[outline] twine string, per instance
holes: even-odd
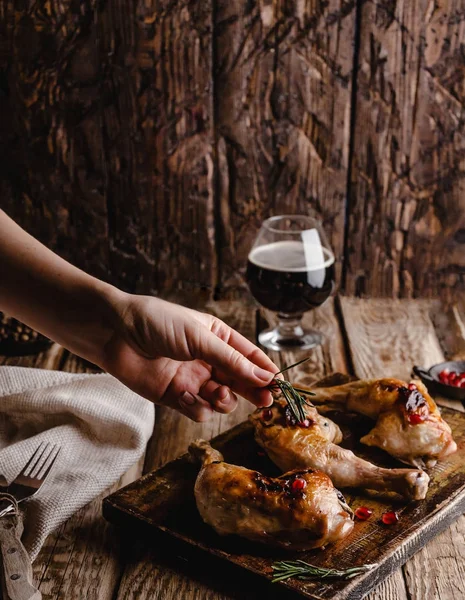
[[[19,509],[17,500],[10,494],[6,493],[0,493],[0,506],[5,503],[9,504],[0,511],[0,518],[6,515],[10,515],[19,516]]]

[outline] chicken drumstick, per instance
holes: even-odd
[[[284,400],[277,400],[270,409],[259,409],[248,417],[254,427],[255,439],[264,449],[275,464],[284,472],[294,468],[314,468],[325,472],[331,479],[336,487],[357,487],[374,490],[396,492],[408,499],[415,500],[424,499],[428,490],[429,476],[421,471],[410,469],[388,469],[379,467],[357,456],[352,452],[337,445],[343,438],[338,426],[329,419],[319,415],[314,407],[305,406],[306,417],[303,423],[297,425]]]
[[[200,516],[221,535],[234,534],[256,541],[293,550],[304,550],[321,547],[347,536],[353,529],[352,512],[339,492],[334,487],[328,476],[321,472],[310,469],[293,471],[277,478],[266,477],[258,472],[223,462],[222,454],[200,439],[191,444],[189,452],[203,463],[195,485],[195,497]]]
[[[347,411],[362,414],[376,421],[374,428],[360,440],[366,445],[379,447],[401,461],[419,468],[434,466],[437,461],[455,452],[457,447],[448,424],[443,420],[435,403],[422,383],[417,381],[408,384],[400,380],[387,378],[375,380],[361,380],[334,387],[309,389],[314,395],[310,397],[313,404],[342,407]]]

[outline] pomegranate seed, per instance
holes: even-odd
[[[464,382],[460,384],[460,388],[465,389],[465,382]]]
[[[415,413],[413,413],[408,416],[409,423],[413,425],[417,425],[424,422],[425,418],[423,415]]]
[[[272,419],[273,418],[273,414],[271,409],[265,409],[262,414],[262,417],[264,421],[268,421]]]
[[[356,517],[360,520],[364,521],[368,520],[371,516],[373,512],[372,510],[366,507],[362,506],[356,509],[354,513]]]
[[[399,517],[396,511],[390,511],[382,514],[381,519],[382,523],[386,525],[392,525],[398,522],[399,521]]]
[[[306,487],[307,483],[305,479],[301,478],[297,478],[291,483],[291,488],[293,492],[297,492],[302,490]]]
[[[313,424],[313,420],[309,419],[305,419],[305,420],[298,423],[298,426],[304,428],[308,428]]]
[[[454,372],[450,372],[449,369],[445,369],[439,373],[438,377],[441,383],[445,384],[446,385],[454,385],[453,381],[454,381],[457,376],[458,375]]]
[[[417,389],[417,388],[416,384],[412,383],[409,383],[408,386],[409,391],[413,391]]]

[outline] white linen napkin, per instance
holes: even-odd
[[[36,557],[47,535],[77,511],[113,484],[140,458],[153,431],[154,419],[154,405],[131,391],[109,374],[75,374],[28,368],[1,366],[0,371],[0,473],[9,483],[16,477],[42,442],[60,445],[61,450],[50,475],[37,496],[20,505],[25,509],[25,529],[23,541],[33,561]]]

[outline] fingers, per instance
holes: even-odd
[[[245,356],[250,361],[268,371],[275,373],[279,371],[279,369],[265,353],[253,343],[238,332],[227,325],[223,321],[217,320],[212,328],[212,332],[222,340]]]
[[[179,408],[182,413],[189,418],[197,422],[204,422],[209,420],[213,414],[214,410],[210,403],[203,399],[198,394],[194,394],[186,390],[181,396],[178,401]]]
[[[253,358],[258,359],[260,365],[248,359],[245,355],[206,329],[205,334],[199,337],[197,352],[197,357],[205,361],[212,366],[222,371],[229,377],[251,387],[264,387],[270,383],[278,369],[269,359],[264,361],[261,356],[261,351],[248,342],[252,347],[250,354]]]
[[[204,422],[209,420],[214,412],[227,414],[235,410],[237,406],[237,398],[233,392],[226,386],[222,385],[210,380],[201,389],[198,394],[187,391],[183,392],[178,401],[179,408],[183,414],[197,422]]]
[[[208,401],[214,408],[218,412],[226,414],[233,412],[236,409],[238,400],[236,395],[230,390],[228,386],[224,385],[213,380],[209,380],[199,389],[199,394],[203,399]]]

